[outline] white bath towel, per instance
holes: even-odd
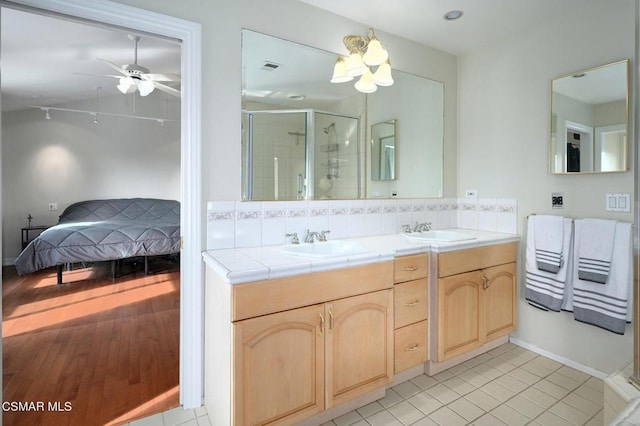
[[[558,273],[564,262],[564,255],[563,251],[564,241],[564,217],[560,216],[546,215],[535,215],[530,218],[530,222],[533,221],[535,232],[535,255],[538,269],[546,272]]]
[[[613,245],[611,265],[606,286],[594,281],[583,280],[576,274],[573,281],[573,304],[574,318],[579,321],[594,325],[619,334],[624,334],[626,323],[631,321],[632,313],[632,286],[633,278],[632,227],[630,223],[618,222],[615,227],[615,240]],[[575,244],[578,248],[584,235],[585,226],[591,226],[583,220],[575,220]],[[578,262],[577,252],[573,261]]]
[[[599,219],[583,219],[579,245],[575,245],[578,253],[578,276],[580,279],[604,284],[606,283],[610,272],[617,221],[613,220]]]
[[[526,259],[526,277],[525,296],[528,302],[537,307],[549,310],[556,311],[560,311],[565,295],[565,289],[571,262],[563,262],[557,273],[540,270],[536,254],[536,235],[538,231],[537,222],[531,219],[538,216],[529,217],[527,232]],[[572,251],[573,238],[572,237],[572,219],[561,217],[562,221],[562,234],[559,239],[563,240],[563,244],[558,251],[569,255]]]

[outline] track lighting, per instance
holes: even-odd
[[[335,83],[340,83],[350,81],[355,77],[361,76],[359,80],[355,83],[355,88],[364,93],[372,93],[376,91],[378,86],[388,86],[393,85],[394,81],[391,75],[391,69],[387,50],[376,37],[373,29],[369,28],[366,36],[354,35],[348,35],[344,37],[343,42],[349,52],[348,57],[338,56],[330,82]],[[374,74],[370,67],[378,66]]]

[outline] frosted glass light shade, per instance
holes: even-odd
[[[389,86],[393,85],[394,81],[391,74],[391,68],[389,62],[381,63],[373,76],[373,80],[376,85],[381,86]]]
[[[372,66],[376,66],[381,64],[385,62],[388,58],[388,52],[375,37],[368,42],[367,51],[363,56],[363,60],[365,64]]]
[[[130,77],[121,77],[119,80],[119,85],[118,83],[117,88],[121,93],[125,94],[134,93],[136,90],[137,86],[134,80]]]
[[[355,52],[350,54],[346,61],[346,74],[353,77],[362,75],[369,71],[368,67],[363,63],[362,57],[359,53]]]
[[[155,86],[153,81],[149,80],[146,80],[139,83],[138,84],[138,89],[141,97],[142,96],[146,96],[150,94],[154,90]]]
[[[343,57],[338,57],[334,69],[333,75],[330,81],[332,83],[340,83],[347,82],[353,80],[353,76],[351,76],[346,73],[346,68],[347,64]]]
[[[117,86],[116,86],[118,90],[124,94],[130,93],[134,91],[136,89],[135,85],[130,77],[121,77]]]
[[[365,93],[372,93],[376,91],[377,87],[373,80],[373,74],[369,71],[362,75],[360,79],[355,84],[355,88],[359,91]]]

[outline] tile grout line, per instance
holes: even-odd
[[[552,374],[557,372],[564,377],[571,378],[562,374],[557,370],[560,370],[564,364],[557,362],[559,361],[551,360],[561,365],[556,368],[550,371],[549,373],[542,377],[537,374],[529,372],[528,370],[521,368],[526,364],[531,362],[538,358],[543,359],[548,359],[548,358],[538,354],[534,354],[536,353],[525,348],[525,350],[536,355],[534,357],[519,365],[511,364],[516,367],[506,371],[502,371],[490,365],[493,368],[501,372],[500,375],[492,379],[484,375],[480,372],[475,372],[480,375],[490,380],[489,381],[478,387],[475,386],[463,379],[459,379],[469,384],[475,388],[475,390],[479,390],[483,387],[490,383],[495,382],[500,378],[506,375],[513,371],[518,369],[522,369],[530,374],[537,377],[539,379],[529,385],[524,389],[505,400],[495,407],[488,411],[484,410],[482,407],[477,407],[485,413],[468,422],[467,424],[471,424],[479,418],[487,414],[491,414],[495,409],[503,405],[507,404],[507,402],[513,399],[527,390],[527,389],[532,388],[537,384],[548,378]],[[557,399],[553,404],[547,408],[539,406],[539,405],[525,397],[524,398],[528,401],[541,408],[545,410],[529,421],[527,424],[532,424],[542,415],[560,402],[570,394],[586,383],[586,380],[576,387],[570,390],[563,387],[559,385],[556,385],[563,389],[568,391],[568,393],[560,399]],[[497,355],[487,353],[485,354],[490,354],[491,358],[467,368],[463,371],[473,370],[474,368],[485,364],[492,359],[496,359],[500,356],[510,352],[519,347],[517,346],[512,348]],[[437,409],[430,413],[425,415],[425,417],[429,417],[432,413],[437,411],[443,407],[450,405],[450,404],[463,398],[467,401],[474,405],[474,403],[465,398],[466,394],[464,395],[459,395],[459,397],[443,405]],[[442,384],[448,388],[444,382],[454,377],[458,377],[459,373],[457,374],[453,373],[453,375],[441,381],[436,379],[438,383],[437,384]],[[589,418],[589,421],[595,417],[599,414],[600,410],[597,413]],[[586,415],[590,415],[577,408],[571,407],[577,410]],[[436,385],[435,383],[434,385],[422,390],[423,392],[431,388]],[[561,418],[566,421],[570,421],[561,416],[557,416]],[[498,386],[505,387],[499,383],[496,383]],[[520,381],[517,377],[510,376],[519,381]],[[489,394],[488,395],[497,400],[493,395]],[[441,401],[434,397],[438,402],[442,402]],[[527,416],[519,412],[519,413],[525,417]],[[450,388],[454,393],[458,393]],[[402,402],[400,401],[393,405]],[[572,367],[566,366],[570,369]],[[423,418],[417,421],[421,421],[424,417]],[[507,363],[509,361],[503,361]],[[407,401],[412,405],[411,402]],[[417,409],[419,408],[413,406]],[[553,399],[556,399],[554,396]],[[556,383],[550,382],[554,384]],[[555,413],[552,414],[556,415]]]

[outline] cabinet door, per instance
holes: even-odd
[[[325,367],[326,407],[329,408],[376,389],[390,382],[393,376],[393,297],[392,290],[386,290],[334,301],[326,304],[328,327],[326,337],[326,363]]]
[[[482,275],[479,270],[467,273],[449,276],[438,280],[437,322],[437,337],[438,345],[437,352],[438,362],[442,361],[480,346],[484,343],[486,336],[484,316],[484,294],[482,283]]]
[[[486,277],[485,304],[486,302],[486,321],[487,341],[507,334],[516,329],[516,263],[508,264],[487,268],[483,271]]]
[[[291,424],[316,414],[324,409],[324,332],[323,327],[324,305],[315,305],[310,307],[297,309],[236,322],[233,326],[234,354],[233,425]]]

